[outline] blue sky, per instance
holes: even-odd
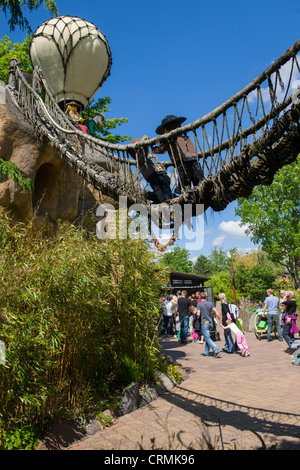
[[[249,2],[216,0],[212,2],[193,0],[185,3],[177,0],[130,0],[126,2],[119,0],[109,2],[86,0],[56,0],[60,14],[81,17],[94,23],[106,36],[112,52],[113,63],[110,76],[96,96],[111,96],[111,111],[106,117],[127,117],[130,121],[117,131],[135,138],[147,135],[154,138],[156,128],[167,114],[173,114],[187,117],[186,123],[192,122],[221,104],[239,91],[264,70],[299,38],[300,10],[299,0],[272,1],[256,0]],[[235,215],[235,203],[231,203],[227,209],[219,213],[208,212],[204,226],[204,247],[191,250],[191,257],[195,258],[200,254],[208,254],[215,245],[226,250],[234,247],[246,249],[255,247],[237,226],[238,219]],[[7,33],[14,42],[22,41],[25,35],[22,31],[9,32],[5,16],[0,14],[1,37]],[[33,31],[44,21],[49,18],[48,12],[42,8],[39,12],[27,15]],[[185,240],[179,240],[178,246],[185,247]]]

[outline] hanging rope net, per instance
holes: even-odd
[[[34,68],[32,86],[27,82],[15,59],[11,63],[8,89],[14,102],[22,114],[30,121],[37,135],[48,140],[62,157],[88,182],[103,193],[118,200],[119,196],[127,196],[129,204],[144,204],[150,212],[154,204],[158,212],[165,206],[171,207],[191,204],[194,208],[201,203],[206,211],[209,207],[216,211],[221,211],[237,198],[249,196],[256,185],[270,185],[276,173],[282,167],[295,161],[300,151],[300,129],[299,125],[300,107],[300,71],[299,62],[300,40],[299,40],[266,70],[241,91],[217,108],[190,124],[162,133],[150,139],[146,136],[125,145],[112,144],[79,131],[59,108],[39,68]],[[157,195],[151,186],[149,175],[155,165],[162,167],[162,172],[170,180],[170,190],[164,200],[157,200]],[[192,155],[193,165],[191,184],[185,185],[186,162]],[[195,170],[199,176],[198,180],[193,182]],[[166,248],[157,242],[158,249]],[[158,155],[157,149],[166,152]]]

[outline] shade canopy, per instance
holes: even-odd
[[[96,26],[85,20],[76,17],[60,16],[44,22],[33,35],[30,47],[30,56],[33,67],[39,66],[55,99],[59,103],[71,100],[75,100],[79,102],[85,107],[94,96],[110,74],[112,62],[110,49],[106,38]]]

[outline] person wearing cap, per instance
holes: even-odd
[[[84,120],[81,116],[79,111],[83,109],[82,105],[79,102],[73,101],[66,103],[65,109],[65,113],[67,117],[71,120],[75,127],[85,133],[90,134],[89,129],[83,124]]]
[[[144,178],[150,185],[154,192],[149,191],[148,195],[154,203],[161,203],[170,199],[173,197],[170,185],[171,185],[171,181],[166,169],[155,155],[149,154],[149,149],[147,148],[141,148],[137,150],[137,155],[134,150],[128,150],[128,152],[133,158],[137,158],[138,166],[140,172]],[[131,144],[148,139],[148,135],[141,138],[134,139]]]
[[[153,147],[152,149],[155,154],[162,154],[167,151],[174,166],[177,170],[179,180],[178,185],[174,191],[177,194],[181,194],[183,188],[190,187],[192,182],[194,187],[198,185],[200,181],[204,179],[204,175],[199,163],[196,150],[190,138],[186,135],[182,135],[169,142],[164,142],[158,146]],[[178,128],[187,119],[184,117],[178,117],[174,115],[167,115],[162,121],[156,130],[156,133],[160,135],[171,132],[173,130]]]

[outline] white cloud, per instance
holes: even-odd
[[[245,233],[247,226],[243,226],[243,228],[240,224],[240,221],[231,221],[225,222],[223,221],[219,226],[219,228],[223,234],[224,238],[227,237],[235,238],[236,239],[240,239],[249,238]]]
[[[295,63],[292,70],[292,58],[288,62],[283,65],[280,69],[280,75],[282,82],[284,86],[284,90],[282,90],[275,72],[270,76],[275,90],[276,87],[276,95],[278,102],[283,101],[287,89],[289,90],[287,96],[289,96],[297,87],[297,82],[299,81],[300,75],[298,68]],[[264,104],[270,103],[270,94],[268,85],[261,88],[262,97]],[[257,99],[257,90],[253,90],[248,96],[248,103],[256,103]],[[298,55],[297,59],[299,62],[300,55]]]
[[[212,245],[218,247],[218,246],[222,246],[224,241],[226,237],[223,235],[224,236],[220,236],[214,239]]]
[[[240,221],[230,221],[226,222],[224,221],[219,224],[220,235],[213,240],[212,245],[216,247],[221,247],[226,239],[226,238],[242,240],[242,239],[245,240],[249,239],[250,241],[250,237],[246,235],[245,230],[246,232],[247,226],[240,226]]]

